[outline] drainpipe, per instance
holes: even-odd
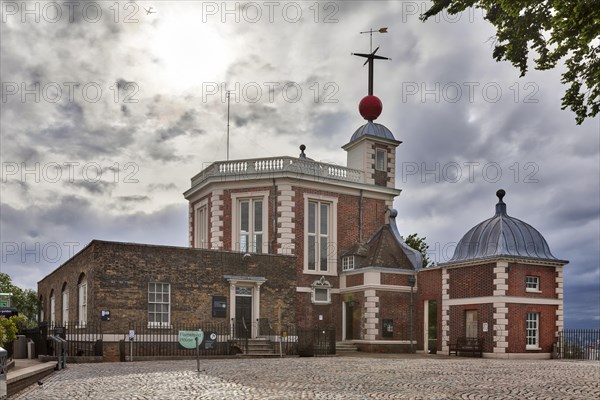
[[[271,218],[272,228],[270,238],[270,245],[269,254],[275,254],[276,234],[276,230],[277,208],[276,210],[277,204],[277,199],[276,201],[277,194],[277,190],[276,181],[274,177],[272,180],[273,183],[272,188],[273,195],[271,200],[272,208]]]
[[[361,188],[360,192],[359,205],[359,219],[358,223],[359,233],[359,242],[362,243],[363,239],[363,191]]]

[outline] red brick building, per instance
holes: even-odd
[[[563,266],[569,262],[554,257],[542,235],[528,224],[507,214],[506,205],[503,201],[504,191],[499,189],[495,215],[472,228],[460,241],[451,261],[419,272],[419,313],[421,317],[423,350],[428,351],[436,350],[447,352],[451,343],[455,343],[459,337],[477,337],[482,339],[483,356],[499,358],[550,358],[557,333],[563,328]]]
[[[474,227],[464,236],[450,262],[422,270],[422,255],[404,243],[395,221],[396,211],[391,209],[394,198],[400,194],[395,182],[397,140],[387,127],[373,122],[382,111],[381,101],[372,95],[361,100],[360,113],[368,122],[357,129],[343,149],[347,152],[347,167],[308,159],[302,144],[300,157],[287,156],[214,162],[191,179],[191,187],[183,194],[189,203],[189,249],[168,247],[94,242],[38,283],[43,319],[51,321],[96,321],[102,310],[117,310],[110,318],[132,320],[165,329],[175,322],[222,318],[234,324],[241,320],[252,325],[252,338],[260,334],[254,323],[260,320],[281,320],[282,313],[298,327],[336,326],[336,339],[347,341],[366,351],[445,351],[461,337],[480,337],[485,356],[549,356],[557,332],[563,325],[562,268],[567,262],[554,258],[541,234],[524,222],[507,215],[501,190],[495,216]],[[210,312],[216,296],[226,313],[215,318]]]

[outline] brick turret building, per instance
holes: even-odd
[[[495,215],[472,228],[460,241],[451,260],[434,268],[423,270],[419,275],[419,281],[423,283],[419,293],[424,336],[423,347],[426,352],[435,349],[447,352],[451,343],[455,343],[459,337],[476,337],[482,339],[483,356],[501,358],[549,358],[558,333],[563,327],[563,266],[569,262],[553,256],[544,237],[529,224],[508,215],[506,205],[503,200],[505,191],[499,189]]]

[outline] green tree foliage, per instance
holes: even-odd
[[[37,294],[34,290],[28,289],[22,289],[14,285],[9,275],[5,273],[0,273],[0,292],[5,293],[12,293],[11,302],[11,306],[16,308],[30,320],[35,320],[38,313],[38,303]]]
[[[452,15],[457,14],[471,7],[479,8],[485,11],[485,19],[497,28],[493,56],[496,61],[510,61],[520,72],[523,77],[527,73],[529,50],[536,51],[535,68],[539,70],[546,70],[554,68],[560,60],[565,59],[566,72],[562,74],[561,83],[569,85],[562,99],[562,109],[569,108],[576,114],[576,121],[579,125],[587,118],[596,116],[600,109],[600,61],[599,57],[600,39],[600,0],[537,0],[525,1],[503,0],[433,0],[433,6],[420,17],[424,21],[444,11]]]
[[[415,232],[404,239],[405,243],[412,248],[418,251],[422,254],[423,258],[423,268],[434,266],[435,264],[429,257],[427,253],[428,246],[425,241],[426,237],[420,238]]]
[[[17,332],[17,327],[11,317],[10,319],[4,318],[0,318],[0,346],[4,347],[15,340]]]

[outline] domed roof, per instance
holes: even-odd
[[[449,262],[459,262],[484,258],[490,258],[504,256],[562,261],[553,256],[545,239],[537,230],[530,225],[518,219],[507,215],[506,205],[502,200],[505,194],[505,190],[499,190],[497,194],[499,201],[496,206],[496,214],[491,218],[480,223],[468,231],[459,242],[452,258]]]
[[[383,125],[369,121],[367,123],[357,129],[351,137],[350,142],[353,142],[364,136],[372,136],[394,141],[396,141],[395,137],[389,129]]]

